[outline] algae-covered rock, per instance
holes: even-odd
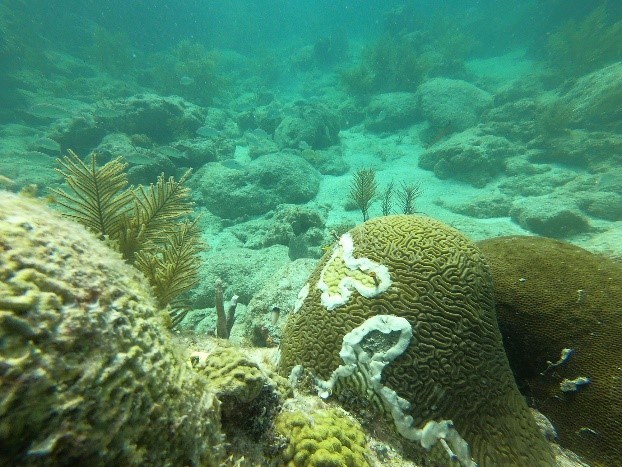
[[[482,187],[503,173],[506,159],[519,153],[519,147],[503,137],[488,134],[477,128],[471,128],[460,133],[454,134],[447,139],[432,146],[421,155],[418,163],[421,168],[433,171],[436,176],[441,179],[457,179],[471,184],[476,187]]]
[[[221,400],[227,401],[233,410],[236,405],[251,402],[259,395],[268,378],[257,363],[246,357],[241,350],[231,347],[217,349],[208,354],[198,356],[194,367],[206,375],[209,384]]]
[[[130,137],[122,133],[112,133],[105,136],[97,147],[96,152],[99,160],[104,161],[112,160],[120,154],[123,154],[123,159],[128,165],[128,179],[131,184],[142,184],[147,185],[157,178],[161,173],[171,174],[175,174],[175,166],[173,162],[170,158],[163,154],[159,147],[153,146],[148,138],[144,137],[147,141],[136,141],[138,136]],[[147,147],[140,146],[137,142],[139,142]]]
[[[525,229],[540,235],[558,238],[562,238],[589,231],[591,228],[589,220],[576,206],[573,201],[567,198],[548,196],[541,196],[515,200],[509,212],[511,219]]]
[[[435,220],[421,216],[398,215],[373,219],[344,234],[320,262],[299,295],[299,299],[283,330],[279,371],[286,376],[299,364],[322,380],[322,396],[350,391],[350,398],[389,414],[399,433],[414,440],[422,434],[412,426],[431,428],[432,438],[442,439],[439,428],[449,428],[463,465],[472,465],[468,451],[455,432],[470,446],[473,459],[481,466],[518,465],[553,466],[553,457],[514,381],[504,350],[494,312],[493,283],[489,269],[476,246],[457,231]],[[444,419],[454,423],[442,425]]]
[[[252,345],[259,347],[270,347],[278,344],[281,336],[281,330],[290,311],[294,308],[298,292],[306,282],[309,275],[316,265],[317,261],[309,259],[298,259],[281,268],[254,294],[248,305],[248,309],[240,324],[245,330],[245,335],[250,338]]]
[[[619,61],[577,79],[570,91],[562,98],[563,102],[572,109],[572,120],[577,126],[600,130],[604,128],[614,130],[620,130],[620,119],[622,112],[620,105],[622,101],[622,62]]]
[[[254,249],[260,249],[278,244],[290,246],[290,257],[296,256],[292,247],[296,240],[302,240],[307,249],[308,256],[322,256],[315,251],[321,251],[321,247],[324,243],[325,212],[306,206],[287,204],[281,204],[275,210],[270,212],[261,218],[251,220],[243,224],[236,225],[231,229],[236,238],[244,242],[244,247]],[[309,241],[318,230],[320,234],[316,245],[310,245]]]
[[[263,155],[243,166],[227,167],[219,163],[208,163],[198,170],[189,183],[196,193],[200,203],[214,214],[225,219],[239,219],[264,214],[282,204],[301,204],[309,201],[316,195],[319,189],[320,175],[311,165],[302,158],[294,154],[283,152],[283,153]]]
[[[428,80],[418,87],[417,92],[420,103],[420,111],[433,128],[442,128],[450,125],[452,131],[462,131],[477,124],[482,113],[493,105],[493,97],[487,92],[466,81],[437,77]]]
[[[104,105],[96,105],[88,111],[78,113],[68,118],[59,120],[52,128],[48,136],[59,143],[63,152],[68,148],[80,153],[87,153],[93,150],[106,135],[114,132],[132,135],[145,135],[158,144],[168,144],[181,135],[194,135],[196,130],[201,126],[205,117],[205,110],[177,96],[161,96],[150,92],[108,102]]]
[[[65,219],[33,200],[0,191],[0,465],[218,465],[223,454],[219,420],[219,401],[206,389],[206,380],[194,373],[172,345],[164,325],[166,314],[157,309],[148,284],[142,276],[81,226]]]
[[[324,149],[339,143],[339,134],[340,124],[338,115],[326,105],[321,103],[308,104],[300,102],[289,109],[288,115],[284,117],[274,131],[274,141],[282,148],[294,148],[309,147],[313,149]]]
[[[587,459],[590,465],[618,465],[622,454],[622,371],[620,364],[622,357],[622,265],[602,256],[596,255],[574,245],[546,238],[513,236],[485,240],[478,244],[491,267],[494,279],[497,316],[510,362],[519,382],[538,409],[551,420],[557,431],[560,444]],[[573,387],[569,382],[580,382],[579,378],[589,378],[589,383],[574,385],[575,390],[563,391]]]
[[[213,307],[215,303],[214,286],[216,280],[220,278],[224,283],[224,294],[226,299],[238,294],[239,303],[248,303],[255,293],[282,267],[289,263],[288,254],[288,248],[282,245],[275,245],[257,250],[245,248],[231,247],[225,250],[211,249],[204,254],[205,263],[210,265],[202,270],[199,284],[191,291],[190,302],[194,309]]]
[[[300,151],[300,156],[304,159],[323,175],[343,175],[348,171],[349,165],[343,157],[343,151],[341,146],[335,145],[328,148],[315,150],[310,148],[307,148]]]
[[[371,131],[380,132],[386,132],[399,130],[410,126],[417,122],[419,114],[419,107],[417,95],[415,93],[403,92],[393,92],[374,95],[366,109],[367,113],[367,119],[364,126]]]

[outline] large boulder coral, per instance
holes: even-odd
[[[622,358],[622,265],[573,245],[548,238],[512,236],[486,240],[477,243],[491,267],[494,279],[497,317],[510,363],[525,393],[555,426],[560,444],[585,458],[592,465],[618,465],[622,454],[622,371],[620,365]],[[589,382],[578,378],[589,378]]]
[[[339,116],[326,105],[321,103],[308,104],[301,102],[289,109],[289,114],[284,117],[276,128],[274,134],[274,141],[282,148],[300,148],[309,147],[313,149],[324,149],[339,143],[339,133],[340,127]]]
[[[183,136],[194,135],[196,131],[203,123],[205,116],[204,109],[194,105],[177,96],[164,97],[154,94],[145,93],[108,102],[95,104],[92,108],[69,118],[60,120],[52,129],[48,136],[59,143],[63,152],[68,148],[80,153],[87,153],[93,150],[107,134],[116,132],[131,135],[144,135],[157,144],[167,144]]]
[[[279,370],[286,376],[300,364],[315,375],[321,396],[350,392],[350,403],[373,406],[389,415],[399,433],[429,449],[435,440],[446,438],[464,465],[471,465],[468,443],[475,461],[481,466],[514,465],[553,465],[552,455],[514,381],[503,347],[494,312],[493,284],[489,269],[476,246],[455,230],[435,220],[421,216],[398,215],[373,219],[343,235],[321,261],[300,293],[295,309],[289,316],[281,340]]]
[[[310,164],[297,155],[285,153],[263,155],[243,165],[241,164],[231,167],[218,163],[209,163],[199,169],[190,182],[202,204],[219,217],[227,219],[237,219],[264,214],[282,204],[302,204],[312,199],[317,193],[319,189],[320,175]]]
[[[581,127],[598,130],[620,130],[620,122],[622,115],[622,62],[617,62],[579,78],[568,92],[562,98],[561,104],[572,110],[571,123]]]
[[[248,351],[233,347],[214,348],[209,352],[195,352],[192,356],[192,362],[195,369],[206,376],[209,387],[216,395],[222,404],[221,409],[223,430],[228,433],[228,441],[236,436],[237,432],[244,432],[256,440],[260,438],[268,428],[282,400],[291,395],[291,388],[286,379],[273,372],[250,357]]]
[[[453,131],[462,131],[477,124],[484,111],[492,107],[493,101],[492,95],[485,91],[466,81],[437,77],[424,82],[417,90],[421,114],[427,120],[433,129],[449,128]]]
[[[483,187],[504,171],[506,159],[519,153],[520,148],[503,137],[487,134],[479,128],[471,128],[460,133],[454,134],[447,139],[428,148],[420,157],[418,163],[419,167],[428,170],[432,170],[437,177],[441,179],[452,178],[466,182],[476,187]]]
[[[206,389],[206,380],[193,372],[171,343],[164,324],[166,314],[158,309],[147,282],[141,275],[80,225],[67,221],[36,201],[0,191],[0,447],[0,465],[218,465],[223,456],[218,400]]]

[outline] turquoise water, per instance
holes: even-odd
[[[187,183],[204,245],[198,282],[186,295],[189,311],[181,328],[201,333],[214,331],[215,280],[224,278],[226,300],[239,295],[240,317],[231,334],[240,343],[276,346],[287,311],[264,312],[263,327],[241,324],[254,322],[244,311],[277,271],[291,267],[304,279],[337,236],[367,219],[390,214],[424,214],[450,225],[475,241],[511,235],[548,237],[573,244],[617,262],[622,261],[622,4],[618,2],[552,1],[380,1],[364,0],[142,1],[0,0],[0,189],[25,193],[58,206],[53,189],[68,189],[57,159],[73,151],[86,162],[93,152],[100,166],[122,156],[129,184],[149,186],[163,173],[178,179],[191,168]],[[356,181],[371,174],[373,188],[366,201],[356,197]],[[302,282],[288,291],[293,301]]]
[[[379,193],[390,183],[423,184],[416,210],[462,227],[476,239],[503,234],[531,233],[565,239],[617,256],[616,223],[622,220],[620,173],[620,7],[612,4],[591,7],[582,2],[369,2],[192,2],[101,3],[4,1],[2,7],[0,118],[2,134],[0,172],[11,180],[12,191],[36,183],[40,197],[46,195],[44,187],[60,183],[53,169],[56,157],[71,149],[83,157],[96,150],[102,162],[123,154],[136,174],[129,182],[148,183],[161,171],[173,175],[191,166],[196,173],[205,163],[252,160],[265,153],[287,152],[305,158],[319,173],[319,187],[301,199],[289,193],[273,193],[253,209],[232,211],[223,217],[246,221],[288,202],[323,207],[329,224],[361,220],[352,205],[344,202],[350,177],[359,167],[375,169]],[[380,203],[375,202],[369,214],[381,215]],[[549,205],[546,213],[539,211],[543,201]]]

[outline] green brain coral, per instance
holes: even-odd
[[[560,444],[585,458],[592,465],[619,465],[622,452],[622,331],[622,265],[573,245],[542,237],[502,237],[480,242],[479,246],[490,264],[494,276],[497,314],[510,362],[527,395],[555,426]],[[563,391],[562,382],[583,378],[589,378],[589,383],[579,386],[576,391]],[[571,349],[565,360],[561,358],[563,349]],[[556,363],[562,361],[550,368],[548,362]]]
[[[365,457],[365,435],[360,425],[346,416],[339,409],[328,409],[307,413],[299,411],[280,413],[275,422],[275,431],[288,438],[288,444],[283,454],[285,465],[292,467],[365,467],[369,465]]]
[[[283,332],[279,370],[285,376],[299,363],[312,372],[338,394],[340,389],[339,375],[344,376],[341,388],[349,384],[366,393],[361,399],[380,399],[386,411],[394,403],[391,415],[400,433],[413,434],[413,429],[405,423],[424,428],[415,436],[425,448],[454,429],[469,444],[473,458],[481,466],[514,465],[554,465],[553,457],[514,381],[503,347],[494,312],[493,285],[489,269],[477,247],[457,231],[435,220],[421,216],[401,215],[372,219],[341,237],[339,244],[326,254],[299,295],[299,301]],[[351,369],[357,358],[360,365],[357,372]],[[348,383],[347,379],[358,379],[358,383]],[[461,458],[467,466],[471,460]],[[460,438],[453,446],[460,446]]]
[[[287,380],[265,366],[260,364],[248,355],[248,351],[234,347],[223,347],[214,349],[209,352],[196,352],[191,356],[191,361],[197,372],[205,376],[207,380],[207,386],[217,397],[221,404],[222,428],[229,435],[234,435],[243,430],[257,437],[261,437],[281,401],[291,395],[291,387]]]
[[[232,400],[232,405],[249,402],[255,399],[260,393],[263,387],[268,381],[268,376],[263,373],[258,364],[247,357],[242,350],[231,347],[218,348],[207,354],[197,356],[197,360],[194,366],[198,371],[205,374],[210,387],[220,399]]]
[[[193,371],[176,352],[163,325],[164,318],[143,276],[81,226],[65,219],[33,200],[0,191],[0,465],[216,465],[224,458],[218,400],[205,389],[207,381]]]

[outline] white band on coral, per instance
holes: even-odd
[[[332,310],[347,303],[354,290],[358,291],[363,297],[372,298],[387,290],[392,285],[388,268],[367,258],[355,258],[353,254],[354,250],[354,240],[349,232],[341,236],[338,243],[334,248],[331,257],[321,272],[317,287],[322,291],[321,302],[326,309]],[[338,292],[331,292],[330,286],[327,282],[326,274],[338,259],[341,259],[351,274],[346,273],[343,277],[339,278],[337,286]],[[356,274],[363,274],[373,278],[374,286],[369,286],[357,279]]]

